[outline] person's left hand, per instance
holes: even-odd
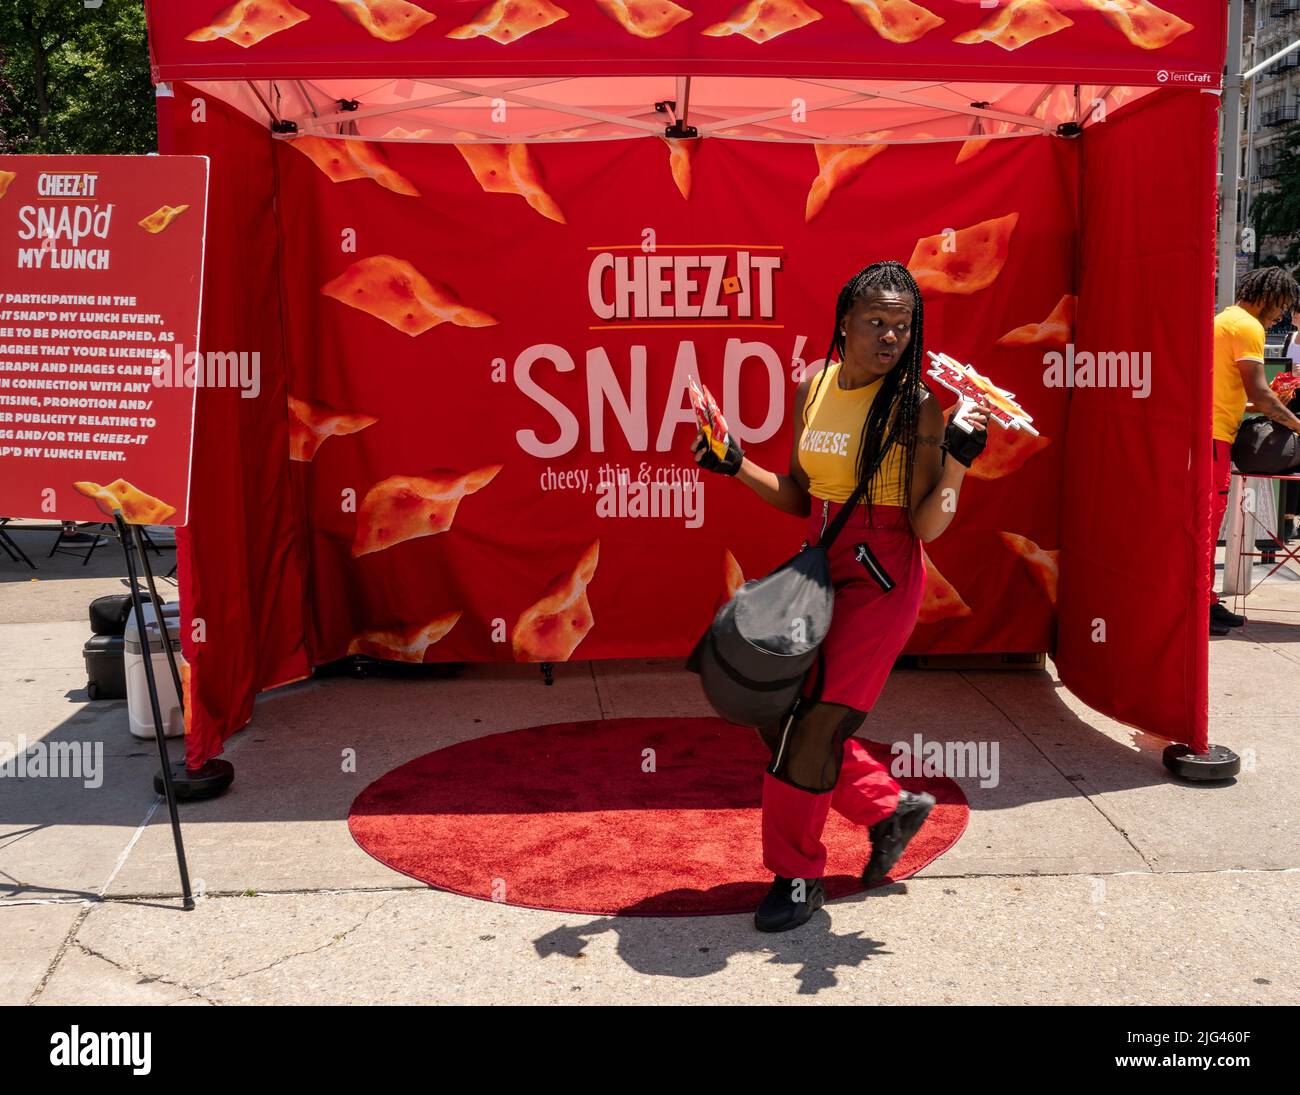
[[[965,416],[965,420],[973,427],[969,433],[951,420],[944,435],[943,449],[952,455],[954,459],[968,468],[983,451],[988,437],[988,424],[991,408],[985,399],[980,399]]]

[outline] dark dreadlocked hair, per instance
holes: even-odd
[[[1253,305],[1278,303],[1286,310],[1294,309],[1300,296],[1300,286],[1292,275],[1282,266],[1270,266],[1253,270],[1243,276],[1236,291],[1236,299]]]
[[[914,300],[911,338],[906,352],[881,381],[881,388],[872,402],[861,434],[857,472],[858,484],[865,484],[864,494],[870,515],[873,502],[873,472],[887,445],[899,445],[905,454],[903,469],[904,498],[908,496],[915,458],[920,403],[923,390],[923,301],[921,291],[904,264],[893,259],[869,264],[847,281],[839,293],[830,347],[826,356],[826,366],[818,376],[817,385],[826,376],[834,354],[844,361],[846,336],[839,334],[855,302],[875,290],[891,291]],[[811,405],[814,396],[811,390],[805,405]]]

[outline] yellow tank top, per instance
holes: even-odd
[[[862,428],[876,394],[881,388],[883,378],[863,387],[852,390],[841,389],[838,385],[840,362],[825,366],[824,375],[813,379],[805,406],[798,450],[800,464],[808,478],[810,495],[839,503],[847,500],[857,485],[857,470]],[[904,452],[893,445],[872,482],[872,504],[906,506],[908,502],[903,482]]]

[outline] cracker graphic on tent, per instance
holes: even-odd
[[[677,188],[683,197],[689,200],[692,184],[692,165],[694,156],[699,144],[698,139],[684,138],[661,138],[669,148],[670,169]]]
[[[594,575],[599,553],[599,540],[595,540],[587,549],[571,572],[555,575],[547,585],[541,598],[522,612],[512,632],[512,648],[516,662],[547,662],[566,661],[595,624],[586,590]]]
[[[910,43],[923,37],[927,32],[944,23],[944,19],[921,5],[908,0],[845,0],[855,13],[866,22],[885,40],[900,44]]]
[[[182,689],[182,721],[185,732],[189,734],[192,729],[192,717],[194,709],[193,698],[192,671],[190,664],[182,657],[179,661],[179,667]]]
[[[349,18],[363,27],[374,37],[384,41],[392,42],[404,40],[436,18],[434,14],[406,0],[332,0]]]
[[[960,164],[974,157],[991,143],[992,138],[988,136],[974,138],[964,141],[960,147],[954,163]],[[1009,132],[1014,128],[1014,123],[1003,120],[990,123],[985,121],[986,129],[993,134],[1001,134]]]
[[[918,624],[934,623],[947,618],[967,617],[972,615],[972,611],[954,587],[935,566],[927,553],[923,553],[926,575],[926,583],[923,598],[919,607],[917,620]]]
[[[998,11],[977,28],[958,35],[953,40],[961,44],[976,44],[991,42],[1008,51],[1013,51],[1038,39],[1072,26],[1074,22],[1062,14],[1047,0],[1012,0],[1009,4]]]
[[[724,548],[723,557],[723,581],[725,593],[724,601],[729,601],[744,584],[745,580],[743,572],[738,562],[730,550]]]
[[[989,219],[960,230],[953,235],[953,249],[945,249],[946,236],[942,233],[919,239],[906,265],[922,291],[970,294],[986,288],[996,280],[1008,258],[1010,238],[1018,221],[1018,211],[1001,217]]]
[[[3,198],[10,186],[17,176],[16,172],[0,170],[0,198]]]
[[[1033,117],[1048,122],[1055,122],[1076,120],[1075,115],[1077,106],[1076,93],[1073,87],[1056,86],[1042,99],[1032,113]]]
[[[159,209],[140,220],[137,224],[151,234],[158,234],[171,224],[174,219],[190,207],[187,203],[177,206],[162,205]]]
[[[1103,15],[1107,22],[1121,31],[1131,44],[1150,50],[1163,48],[1182,35],[1194,29],[1194,25],[1163,9],[1148,0],[1081,0],[1084,4]]]
[[[1059,576],[1059,549],[1048,550],[1040,548],[1036,543],[1021,535],[1003,531],[998,534],[1014,552],[1025,560],[1031,575],[1047,597],[1052,606],[1056,607]]]
[[[465,305],[447,285],[428,280],[411,263],[390,255],[377,255],[357,261],[321,288],[321,293],[368,314],[413,337],[443,323],[466,327],[483,327],[497,324],[498,320],[487,312]]]
[[[429,647],[437,642],[449,632],[463,613],[459,611],[449,611],[433,618],[426,624],[390,630],[369,630],[356,635],[349,644],[347,653],[410,663],[423,663]]]
[[[1051,438],[1019,429],[998,429],[988,431],[985,449],[966,472],[966,477],[987,480],[992,480],[1004,477],[1019,469],[1034,455],[1046,448],[1051,442]],[[958,404],[954,404],[943,412],[945,421],[949,421]]]
[[[80,481],[73,484],[76,490],[92,500],[105,515],[112,517],[116,509],[121,509],[124,521],[130,524],[160,524],[176,512],[174,507],[153,496],[146,493],[127,481],[120,478],[105,486],[89,481]]]
[[[704,36],[721,37],[739,34],[760,45],[822,18],[822,14],[800,0],[750,0],[750,2],[732,11],[725,21],[709,26],[701,31]]]
[[[447,37],[454,39],[470,39],[484,35],[503,45],[507,45],[567,17],[570,13],[547,0],[496,0],[478,12],[472,21],[448,32]]]
[[[366,494],[359,508],[357,526],[351,553],[354,558],[384,550],[409,540],[445,532],[451,527],[461,500],[465,495],[476,493],[489,483],[503,467],[495,463],[464,473],[448,469],[437,469],[424,476],[392,476],[373,485]]]
[[[1071,340],[1073,332],[1074,312],[1076,298],[1071,294],[1065,294],[1060,299],[1046,319],[1041,322],[1025,324],[1006,333],[997,340],[996,346],[1038,346],[1062,348]]]
[[[824,207],[833,191],[848,184],[858,175],[866,164],[889,147],[884,143],[864,145],[860,144],[846,145],[817,143],[813,146],[820,170],[811,185],[806,201],[805,221],[810,222]],[[873,135],[883,140],[893,131],[885,130]]]
[[[598,7],[630,33],[642,38],[655,38],[667,33],[679,24],[692,17],[692,12],[668,0],[595,0]]]
[[[288,141],[291,147],[307,156],[331,181],[337,183],[362,179],[371,179],[386,189],[407,196],[419,196],[419,191],[413,184],[389,165],[378,146],[370,142],[352,139],[305,136]]]
[[[546,190],[537,166],[527,144],[455,144],[479,184],[485,192],[521,195],[530,207],[549,219],[562,224],[566,223],[564,215],[557,202]]]
[[[328,437],[354,434],[378,422],[377,417],[366,414],[338,412],[324,404],[299,399],[290,395],[288,399],[289,419],[290,460],[309,463]]]
[[[307,20],[311,17],[285,0],[239,0],[236,3],[220,11],[208,26],[200,27],[185,36],[188,41],[207,42],[225,39],[246,49],[268,37]]]

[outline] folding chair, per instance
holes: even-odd
[[[8,524],[13,518],[3,517],[0,521],[0,545],[12,561],[21,561],[34,570],[38,568],[36,566],[7,531],[4,526]]]

